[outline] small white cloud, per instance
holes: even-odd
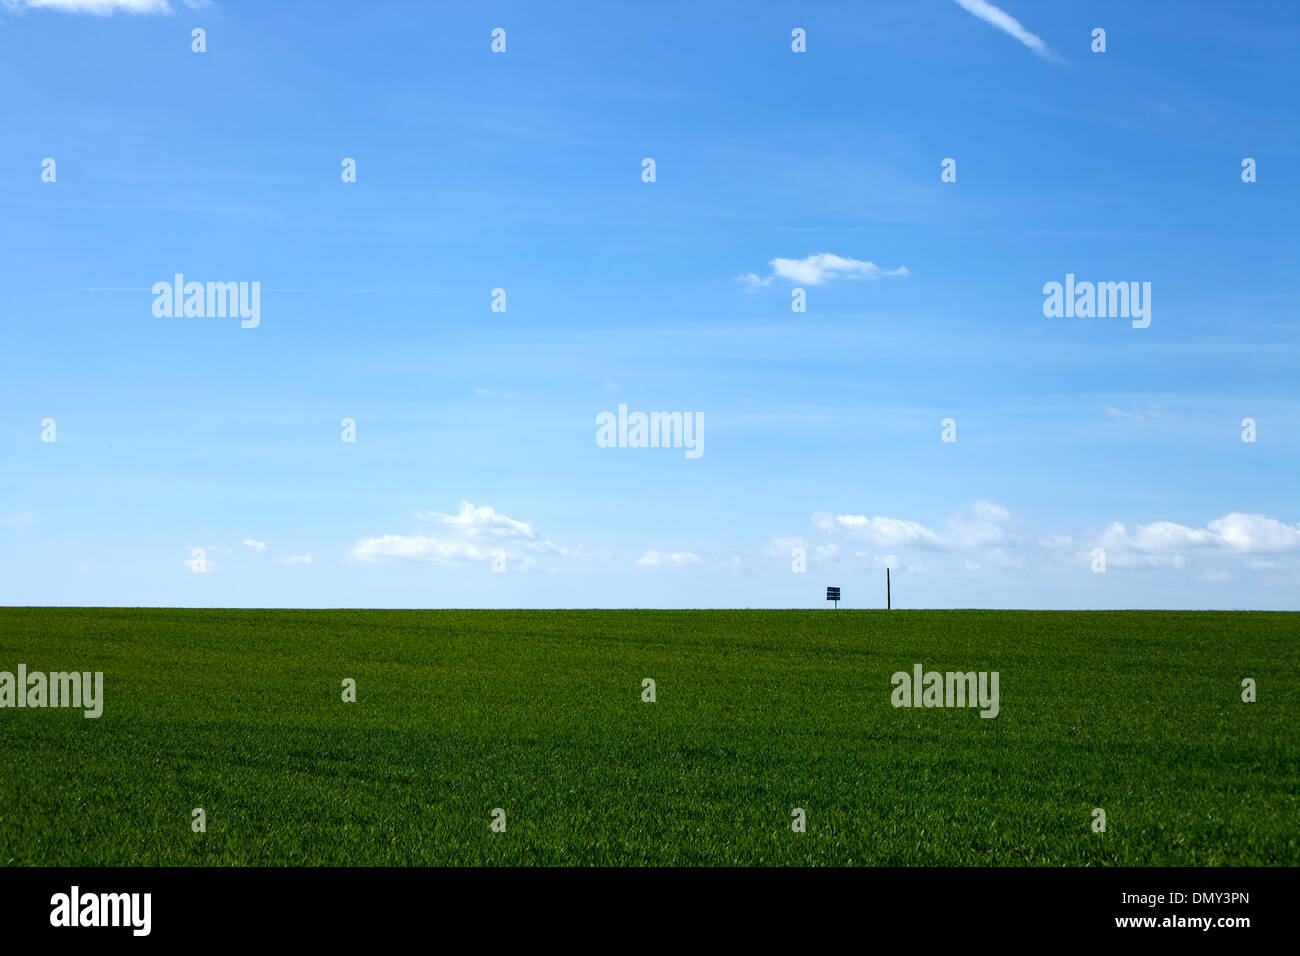
[[[1001,548],[992,548],[985,553],[985,557],[1001,570],[1008,572],[1019,572],[1028,569],[1028,563],[1023,555],[1009,553]]]
[[[1106,406],[1104,410],[1106,414],[1116,417],[1137,421],[1144,421],[1143,416],[1136,412],[1127,412],[1112,406]]]
[[[27,511],[21,511],[16,513],[7,515],[0,516],[0,525],[18,530],[22,530],[32,525],[35,520],[35,515]]]
[[[609,560],[613,558],[614,554],[613,550],[607,547],[592,548],[590,547],[581,546],[577,547],[565,549],[566,555],[575,559],[582,560]]]
[[[769,262],[773,275],[764,279],[750,272],[736,278],[750,293],[771,284],[774,277],[780,277],[801,285],[822,285],[837,278],[860,279],[876,279],[888,276],[906,276],[910,274],[904,265],[894,269],[882,269],[873,262],[843,257],[828,253],[817,253],[801,259],[775,258]]]
[[[984,500],[977,500],[971,508],[972,514],[978,519],[1000,524],[1010,520],[1011,514],[1008,510],[990,501]]]
[[[267,546],[265,541],[258,541],[251,539],[243,539],[243,545],[257,552],[264,552]]]
[[[614,382],[608,378],[605,378],[603,384],[606,391],[613,392],[619,392],[623,390],[618,383]]]
[[[779,258],[773,259],[770,264],[775,275],[797,283],[820,285],[837,278],[843,277],[851,279],[875,279],[885,276],[905,276],[910,274],[904,265],[892,270],[883,270],[872,262],[843,257],[827,253],[818,253],[800,260]]]
[[[891,548],[905,546],[942,548],[943,544],[942,536],[916,522],[886,517],[872,517],[850,514],[836,515],[820,512],[813,515],[813,526],[824,532],[839,532],[877,547]]]
[[[985,0],[954,0],[957,4],[970,13],[1016,39],[1041,57],[1056,62],[1063,62],[1062,58],[1039,37],[1025,29],[1016,19]]]
[[[644,567],[679,567],[703,564],[702,559],[696,554],[689,552],[678,552],[666,553],[653,550],[645,550],[642,556],[636,560],[635,564]]]
[[[281,563],[288,564],[312,564],[312,555],[308,553],[303,555],[290,555],[276,559]]]

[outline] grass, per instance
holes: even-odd
[[[0,865],[546,864],[1289,865],[1300,863],[1300,658],[1297,614],[1195,612],[801,611],[314,611],[0,608],[0,671],[103,670],[106,703],[97,721],[72,710],[0,709]],[[999,671],[1001,713],[989,720],[970,709],[895,709],[889,676],[918,662],[930,670]],[[1241,701],[1242,678],[1258,681],[1258,703]],[[356,679],[357,703],[341,701],[342,679]],[[506,832],[488,829],[493,808],[506,810]],[[191,810],[206,811],[207,832],[191,832]],[[795,806],[807,812],[807,833],[789,827]],[[656,703],[640,699],[645,677],[656,680]],[[1095,807],[1107,812],[1106,833],[1091,830]]]

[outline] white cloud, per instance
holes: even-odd
[[[1135,421],[1145,421],[1144,417],[1136,411],[1128,412],[1116,408],[1112,406],[1106,406],[1104,411],[1111,416],[1123,418]]]
[[[32,525],[35,520],[35,515],[27,511],[21,511],[16,513],[7,515],[0,516],[0,526],[10,527],[16,530],[22,530]]]
[[[1148,402],[1141,410],[1134,404],[1129,405],[1131,410],[1127,411],[1111,406],[1106,406],[1103,412],[1114,417],[1140,422],[1145,422],[1151,420],[1162,420],[1179,421],[1177,417],[1164,411],[1161,405]]]
[[[1025,557],[1020,554],[1011,553],[1002,548],[993,548],[984,553],[986,558],[1002,571],[1013,572],[1025,571],[1028,567],[1028,563]]]
[[[1265,515],[1233,512],[1207,522],[1205,528],[1196,528],[1169,521],[1158,521],[1137,525],[1131,530],[1123,523],[1113,522],[1098,534],[1077,540],[1067,537],[1049,536],[1039,539],[1044,548],[1061,551],[1075,550],[1074,559],[1081,564],[1090,564],[1092,548],[1099,547],[1105,549],[1107,565],[1119,568],[1157,568],[1196,571],[1199,579],[1208,582],[1224,580],[1222,568],[1206,568],[1207,564],[1246,558],[1245,565],[1254,570],[1282,570],[1292,567],[1300,556],[1300,525],[1293,526]]]
[[[417,513],[417,517],[436,524],[434,533],[409,535],[391,534],[361,539],[352,549],[353,558],[368,562],[391,560],[427,561],[445,563],[487,563],[493,560],[496,552],[501,552],[514,567],[529,568],[535,565],[534,555],[565,553],[564,549],[541,537],[531,523],[511,518],[487,506],[477,506],[462,500],[458,514],[452,515],[430,512]]]
[[[974,550],[988,545],[1006,543],[1009,534],[1004,526],[1011,520],[1011,512],[991,501],[979,500],[971,507],[969,515],[958,515],[949,519],[944,530],[931,529],[918,522],[889,517],[871,517],[861,514],[845,514],[837,515],[821,512],[812,515],[812,526],[821,532],[842,534],[876,548],[917,548],[948,551]]]
[[[843,257],[828,253],[817,253],[801,259],[775,258],[769,262],[773,275],[763,278],[752,272],[737,276],[736,280],[749,292],[771,285],[774,277],[780,277],[802,285],[822,285],[836,278],[861,279],[876,279],[887,276],[906,276],[910,274],[904,265],[894,269],[882,269],[873,262]]]
[[[877,547],[887,548],[904,546],[940,548],[944,546],[941,535],[916,522],[886,517],[870,517],[850,514],[836,515],[820,512],[813,515],[813,526],[822,532],[839,532]]]
[[[1044,561],[1088,567],[1093,563],[1093,548],[1104,548],[1108,567],[1165,569],[1185,572],[1204,583],[1229,581],[1232,568],[1279,574],[1278,583],[1300,578],[1300,527],[1262,514],[1230,512],[1198,528],[1168,521],[1155,521],[1131,527],[1115,521],[1099,533],[1078,535],[1040,534],[1024,540],[1010,511],[992,501],[978,500],[965,512],[951,517],[940,528],[901,518],[818,512],[811,517],[812,538],[823,537],[824,544],[801,537],[772,538],[758,550],[765,557],[788,560],[793,547],[805,548],[811,568],[815,557],[821,561],[863,561],[867,567],[903,568],[915,572],[935,567],[942,571],[940,555],[952,556],[951,570],[1024,572]],[[838,551],[837,540],[850,544],[843,552]],[[917,560],[919,551],[928,556],[924,563]]]
[[[12,8],[50,9],[70,13],[87,13],[100,16],[108,16],[120,11],[132,14],[165,14],[173,12],[167,0],[6,0],[6,5]],[[191,9],[208,5],[205,3],[185,2]]]
[[[287,564],[312,564],[312,555],[308,553],[303,555],[290,555],[276,559],[280,562]]]
[[[901,567],[902,563],[902,559],[896,554],[891,553],[885,554],[872,554],[865,551],[858,550],[854,552],[854,557],[868,560],[875,568],[892,568]]]
[[[807,540],[801,537],[795,536],[793,537],[782,537],[772,538],[767,544],[763,546],[762,553],[771,556],[780,557],[787,556],[791,550],[797,547],[807,548],[808,544]]]
[[[1016,39],[1041,57],[1057,62],[1063,62],[1061,57],[1054,51],[1039,37],[1025,29],[1018,20],[1003,11],[986,0],[953,0],[968,12]]]
[[[607,547],[599,547],[595,548],[583,546],[563,549],[566,556],[579,560],[611,560],[614,556],[613,550]]]
[[[265,541],[258,541],[251,539],[244,539],[243,544],[247,547],[255,551],[260,553],[265,551],[267,546]]]
[[[1290,552],[1300,550],[1300,525],[1292,526],[1261,514],[1247,514],[1234,512],[1208,522],[1207,527],[1215,535],[1222,546],[1238,553],[1267,553]]]
[[[988,564],[1005,571],[1020,571],[1028,566],[1026,558],[1016,550],[1021,544],[1009,530],[1013,514],[1007,509],[989,500],[978,500],[965,513],[952,516],[941,529],[928,527],[920,522],[890,517],[818,512],[811,517],[811,526],[815,531],[856,543],[866,548],[852,550],[851,556],[877,568],[887,567],[920,573],[931,570],[931,565],[905,553],[909,550],[970,556],[964,563],[966,570],[976,570]],[[780,548],[797,542],[819,557],[834,560],[839,556],[836,544],[811,545],[798,538],[772,539],[763,551],[776,557]]]
[[[995,523],[1004,523],[1010,520],[1011,514],[1008,510],[992,502],[980,499],[976,501],[971,509],[972,514],[979,519]]]
[[[679,552],[665,553],[654,550],[645,550],[642,556],[635,561],[636,565],[644,567],[681,567],[691,565],[699,565],[703,563],[699,556],[690,552]]]

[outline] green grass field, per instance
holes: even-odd
[[[105,705],[99,720],[73,710],[0,709],[0,863],[9,865],[278,864],[764,864],[1294,865],[1300,862],[1300,613],[927,611],[271,611],[0,608],[0,671],[103,670]],[[893,708],[889,676],[921,662],[927,669],[1000,672],[1000,715],[983,720],[976,709]],[[1258,702],[1242,702],[1244,677],[1258,682]],[[357,702],[341,701],[343,678],[356,679]],[[206,811],[207,832],[191,832],[191,810]],[[488,828],[493,808],[506,810],[505,833]],[[656,703],[642,702],[642,678],[656,680]],[[790,829],[795,807],[806,810],[807,832]],[[1107,812],[1107,832],[1091,829],[1096,807]]]

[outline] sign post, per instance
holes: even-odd
[[[887,568],[887,610],[892,609],[890,591],[890,570],[891,569]]]
[[[826,595],[826,600],[833,601],[835,602],[835,609],[838,609],[838,601],[840,598],[840,587],[829,587],[828,585]]]

